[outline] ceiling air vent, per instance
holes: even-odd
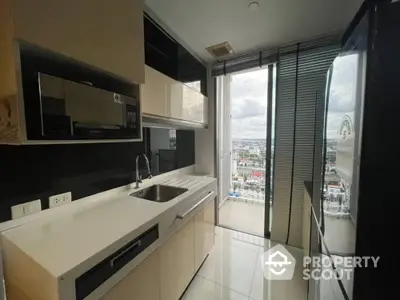
[[[230,55],[234,52],[232,48],[227,41],[219,44],[211,46],[205,49],[216,59],[220,59]]]

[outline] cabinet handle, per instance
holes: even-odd
[[[184,213],[183,214],[179,214],[175,217],[178,219],[183,219],[194,210],[208,199],[215,194],[213,193],[215,192],[209,192],[208,195],[203,198],[192,207]]]
[[[141,246],[142,243],[141,240],[138,240],[138,241],[127,248],[115,257],[112,260],[111,258],[110,264],[111,268],[114,267],[115,263],[115,261],[122,257],[123,256],[128,252],[134,248],[137,247]]]

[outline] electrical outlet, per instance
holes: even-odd
[[[11,211],[12,219],[17,219],[22,217],[28,215],[38,212],[42,210],[41,204],[41,200],[40,199],[32,201],[17,205],[11,207]]]
[[[52,208],[58,206],[64,205],[72,202],[72,196],[71,192],[66,192],[68,193],[57,194],[59,195],[54,195],[49,197],[49,208]]]

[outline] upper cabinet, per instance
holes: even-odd
[[[169,105],[168,106],[168,116],[172,118],[179,119],[184,119],[183,110],[183,95],[184,85],[181,83],[177,81],[170,78],[169,77],[168,83],[169,81],[168,90],[168,97],[167,101]]]
[[[169,89],[170,81],[168,77],[156,70],[146,65],[145,68],[145,82],[147,83],[141,85],[141,89],[142,93],[141,97],[142,99],[142,112],[153,115],[162,116],[168,116],[168,105]]]
[[[55,52],[118,76],[135,83],[144,83],[144,42],[143,19],[143,0],[120,0],[117,5],[113,1],[105,0],[65,1],[37,0],[33,6],[31,0],[8,0],[8,8],[11,13],[12,25],[15,39]]]
[[[175,80],[194,86],[199,87],[198,91],[207,97],[207,88],[206,84],[207,78],[207,71],[206,67],[181,45],[175,40],[153,20],[149,16],[145,15],[144,21],[145,49],[145,64]]]
[[[207,70],[205,66],[169,35],[153,20],[145,14],[144,22],[145,36],[145,50],[146,78],[145,83],[142,88],[142,113],[192,122],[196,123],[207,124],[208,120],[207,77]]]
[[[149,17],[145,16],[144,21],[145,57],[145,63],[149,66],[173,79],[177,80],[177,54],[178,56],[177,47],[177,43],[164,31],[158,26]]]
[[[195,89],[184,84],[183,86],[182,109],[182,119],[189,120],[193,122],[202,123],[206,124],[208,120],[207,119],[207,105],[208,99],[205,97]]]
[[[178,48],[178,80],[193,88],[207,97],[207,70],[205,66],[201,63],[186,50],[183,46],[179,45]]]
[[[196,89],[196,86],[192,87],[175,80],[152,68],[146,65],[145,70],[146,83],[141,85],[142,113],[147,114],[148,115],[187,121],[195,123],[206,124],[208,123],[208,99]]]

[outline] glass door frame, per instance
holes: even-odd
[[[274,180],[271,176],[271,170],[274,175],[275,163],[275,157],[272,157],[272,146],[275,150],[275,143],[272,145],[272,131],[275,127],[276,121],[273,125],[273,116],[275,121],[276,112],[276,73],[277,63],[265,65],[264,68],[268,69],[267,82],[267,109],[266,132],[266,158],[265,169],[265,185],[264,189],[265,193],[264,218],[263,238],[270,238],[271,232],[270,226],[272,223],[270,219],[272,206],[271,207],[271,202],[273,195],[273,184]],[[232,230],[239,231],[238,229],[229,227],[219,223],[219,214],[221,198],[224,196],[220,194],[220,178],[218,178],[221,173],[221,151],[220,147],[221,129],[221,107],[219,101],[225,98],[221,99],[221,95],[230,95],[230,92],[223,91],[219,91],[218,78],[214,76],[213,80],[214,82],[215,116],[215,166],[217,181],[217,185],[218,195],[215,202],[215,225]],[[240,73],[239,72],[220,76],[229,76]],[[248,234],[255,235],[257,234],[246,232],[242,232]],[[226,84],[222,84],[223,88],[227,86]],[[275,105],[273,106],[274,101]]]

